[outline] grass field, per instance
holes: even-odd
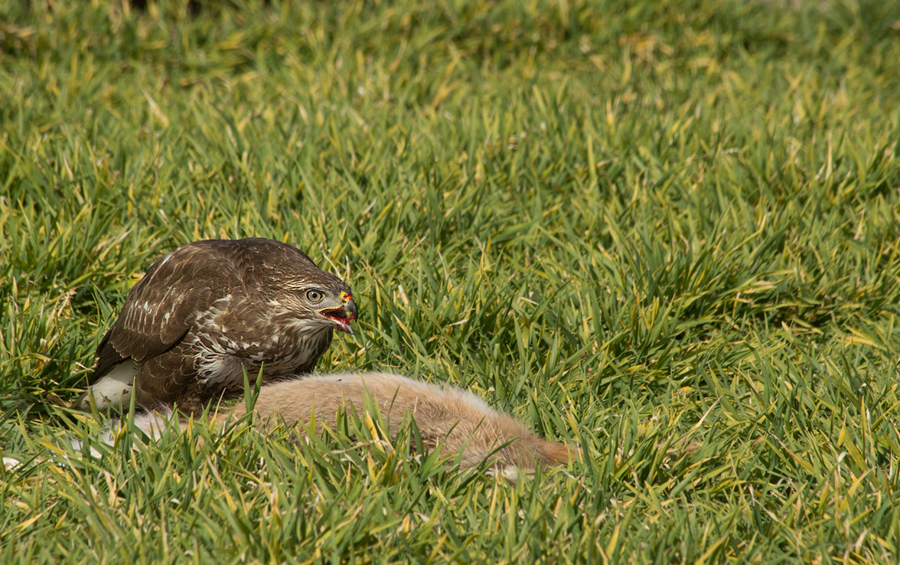
[[[0,452],[24,465],[0,472],[0,563],[530,562],[575,563],[810,562],[898,562],[900,547],[900,3],[879,1],[497,0],[152,3],[142,10],[114,0],[0,3]],[[126,435],[101,460],[79,457],[65,439],[96,434],[103,424],[65,409],[85,385],[96,345],[145,267],[162,254],[192,239],[264,236],[291,242],[350,283],[362,310],[356,337],[338,336],[319,371],[385,369],[464,387],[526,421],[540,434],[582,446],[584,460],[512,485],[480,473],[462,473],[408,451],[409,427],[392,447],[379,440],[380,431],[352,421],[311,445],[291,446],[286,430],[265,437],[245,424],[220,434],[201,424],[149,446]]]

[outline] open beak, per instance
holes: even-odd
[[[357,319],[358,310],[357,306],[350,293],[341,292],[342,306],[337,308],[319,310],[319,314],[332,322],[337,330],[353,335],[353,331],[350,322]]]

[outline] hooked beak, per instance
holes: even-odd
[[[350,293],[346,292],[341,293],[342,306],[337,308],[319,310],[319,314],[332,322],[337,330],[353,335],[353,331],[350,322],[357,319],[358,310],[357,306]]]

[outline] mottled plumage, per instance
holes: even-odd
[[[206,240],[183,245],[153,264],[129,293],[119,317],[97,348],[97,364],[88,389],[77,404],[87,410],[91,392],[99,408],[127,404],[133,391],[138,405],[148,406],[175,402],[182,411],[196,411],[211,399],[242,391],[244,368],[252,380],[263,366],[266,382],[287,375],[310,372],[332,341],[332,329],[352,333],[350,322],[358,314],[349,286],[336,276],[318,269],[308,256],[292,246],[272,240],[255,238],[238,240]]]

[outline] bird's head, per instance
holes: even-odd
[[[353,334],[350,322],[357,319],[358,309],[349,288],[338,292],[315,289],[306,290],[306,300],[313,308],[318,316],[328,321],[338,330],[346,333]]]
[[[294,313],[296,318],[319,327],[329,327],[353,335],[351,322],[357,319],[358,308],[348,285],[330,273],[321,271],[315,281],[303,280],[284,287],[278,301]]]
[[[258,239],[248,239],[243,247],[246,257],[242,262],[242,267],[255,282],[258,292],[265,296],[271,305],[280,305],[282,321],[316,329],[332,328],[352,335],[351,321],[357,318],[358,310],[349,286],[340,278],[326,271],[319,269],[305,253],[289,245],[272,240]]]

